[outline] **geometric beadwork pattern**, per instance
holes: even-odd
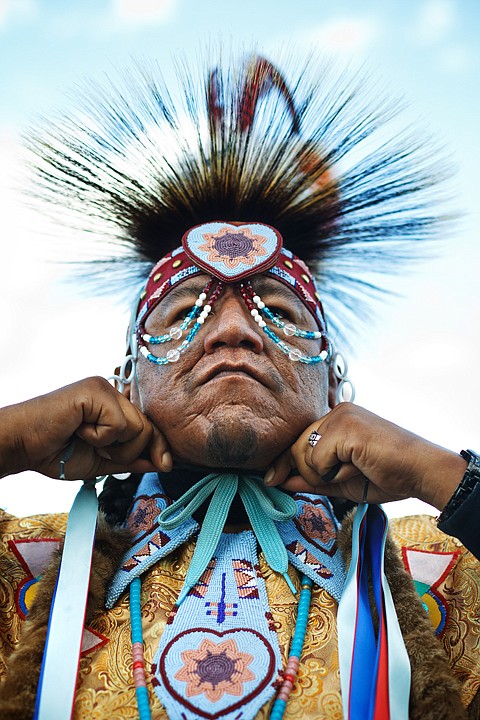
[[[325,589],[338,601],[341,595],[346,575],[344,563],[337,544],[338,524],[328,498],[310,494],[302,493],[294,496],[298,510],[296,517],[286,522],[277,522],[276,526],[286,548],[291,564],[312,579],[315,584]],[[158,516],[171,502],[164,492],[157,474],[149,473],[141,480],[127,524],[135,533],[134,544],[124,557],[122,565],[113,580],[107,593],[106,608],[112,608],[131,581],[193,536],[200,527],[191,517],[177,527],[166,532],[159,529]],[[236,554],[231,560],[230,569],[240,600],[258,600],[258,563]],[[189,594],[205,600],[213,569],[210,563],[201,579]],[[215,604],[205,609],[217,614],[224,615]],[[220,603],[219,598],[211,598],[211,603]],[[237,608],[229,608],[233,612]]]
[[[323,578],[328,579],[332,577],[332,573],[326,566],[321,563],[298,541],[294,541],[286,546],[287,551],[294,555],[301,563],[308,567],[320,577]]]
[[[449,615],[448,603],[443,593],[443,585],[457,561],[460,551],[448,552],[434,552],[418,549],[409,548],[404,546],[402,550],[402,556],[405,567],[412,577],[417,591],[420,596],[424,608],[428,614],[436,635],[441,638],[444,634]]]
[[[310,494],[303,493],[294,495],[298,510],[295,518],[286,522],[276,524],[280,535],[285,545],[291,564],[310,578],[317,585],[325,589],[338,602],[341,596],[346,576],[345,564],[337,542],[338,523],[328,498]]]
[[[245,599],[258,599],[258,589],[256,579],[258,572],[257,568],[254,568],[251,562],[245,559],[233,559],[232,561],[234,576],[238,592],[240,598]]]
[[[166,532],[159,529],[158,518],[160,514],[172,501],[165,495],[156,473],[148,473],[142,479],[137,491],[127,525],[136,533],[134,543],[124,556],[121,567],[117,572],[107,592],[106,601],[106,607],[110,608],[114,606],[120,596],[134,578],[139,576],[190,538],[198,529],[198,524],[191,518],[187,519],[173,531]]]

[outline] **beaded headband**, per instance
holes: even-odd
[[[270,339],[292,360],[311,364],[331,360],[332,350],[327,335],[322,305],[313,277],[305,263],[283,247],[282,237],[277,230],[263,223],[246,223],[217,221],[194,226],[183,237],[181,246],[161,259],[152,270],[141,296],[137,312],[136,333],[140,351],[150,362],[161,365],[177,361],[182,353],[186,351],[210,313],[213,304],[220,296],[226,284],[238,283],[242,297],[254,320]],[[153,336],[145,332],[144,324],[147,317],[175,286],[202,271],[211,277],[190,311],[180,325],[159,336]],[[272,276],[295,293],[313,316],[320,330],[316,331],[302,330],[273,313],[253,290],[249,278],[263,273]],[[285,335],[323,341],[319,355],[307,355],[283,341],[267,323],[281,329]],[[155,356],[148,347],[179,340],[183,337],[182,343],[162,357]]]

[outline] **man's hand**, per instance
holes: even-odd
[[[74,440],[73,454],[65,465],[65,478],[71,480],[92,478],[106,474],[126,472],[145,472],[157,470],[167,471],[171,469],[172,462],[166,440],[143,413],[100,376],[83,380],[50,393],[0,410],[0,477],[26,470],[33,470],[57,479],[60,475],[60,462],[70,444]]]
[[[266,475],[266,482],[270,485],[280,485],[291,492],[311,492],[344,498],[360,502],[364,496],[365,482],[369,480],[367,501],[373,503],[385,502],[413,497],[425,501],[442,510],[461,480],[466,468],[466,462],[460,455],[433,444],[353,404],[341,403],[321,419],[308,427],[291,448],[280,456]],[[314,430],[321,436],[313,448],[309,443],[309,437]]]

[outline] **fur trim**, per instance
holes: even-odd
[[[480,720],[480,692],[477,692],[475,697],[468,707],[467,711],[467,715],[470,720]]]
[[[52,562],[44,574],[34,603],[22,629],[19,645],[9,658],[7,675],[0,688],[0,717],[4,720],[31,720],[34,712],[37,688],[41,666],[52,597],[61,558],[62,548],[60,548]],[[86,624],[90,623],[94,616],[103,610],[106,592],[109,584],[131,542],[131,533],[123,529],[112,529],[107,523],[103,515],[99,513],[86,613]]]
[[[465,720],[467,715],[460,699],[458,682],[453,675],[441,645],[436,638],[427,615],[422,606],[411,577],[403,566],[397,546],[391,538],[387,538],[385,554],[385,572],[395,605],[398,619],[411,665],[412,676],[409,715],[411,720]],[[348,568],[351,560],[352,532],[354,511],[344,519],[338,540]]]

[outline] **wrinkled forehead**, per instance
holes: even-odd
[[[177,287],[196,278],[201,285],[201,278],[211,278],[213,284],[236,284],[268,278],[276,283],[271,287],[281,286],[294,297],[298,297],[314,318],[320,329],[325,330],[325,321],[320,297],[313,277],[305,263],[284,248],[281,235],[274,228],[260,223],[231,223],[222,221],[202,224],[191,229],[184,235],[181,246],[161,259],[152,270],[140,299],[137,311],[137,323],[143,319]]]

